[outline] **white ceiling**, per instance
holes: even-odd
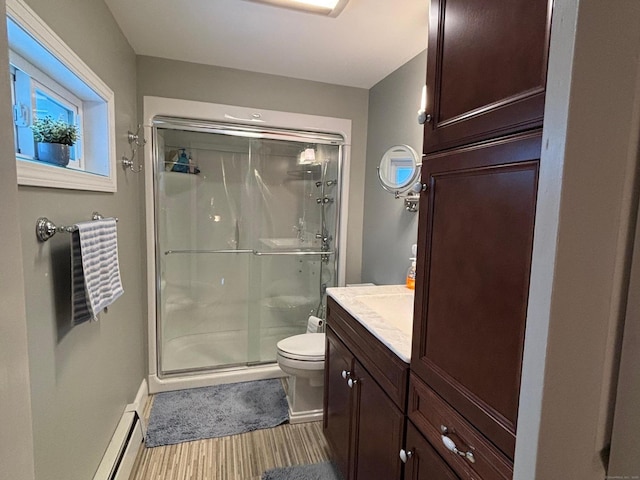
[[[351,0],[337,19],[239,0],[105,0],[117,22],[137,54],[233,68],[356,87],[369,88],[426,48],[428,11],[428,0]]]

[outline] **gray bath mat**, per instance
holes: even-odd
[[[284,391],[280,379],[271,379],[160,393],[155,395],[145,441],[147,447],[168,445],[208,438],[221,437],[280,425],[288,420],[288,407]]]
[[[324,462],[315,464],[294,466],[274,469],[266,471],[262,476],[262,480],[341,480],[341,477],[334,468],[330,462]]]

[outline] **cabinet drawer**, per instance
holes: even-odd
[[[405,480],[460,480],[460,477],[453,472],[448,465],[426,440],[418,431],[411,422],[407,422],[406,449],[412,454],[405,465]]]
[[[503,454],[452,408],[447,404],[433,391],[412,374],[410,378],[408,411],[410,419],[418,428],[435,449],[460,476],[465,479],[498,480],[511,479],[513,474],[513,466],[509,459]],[[442,427],[446,427],[449,437],[462,452],[472,452],[475,462],[449,451],[443,442]]]
[[[333,298],[329,297],[327,301],[328,312],[327,317],[327,323],[344,343],[359,360],[364,368],[369,371],[391,399],[404,414],[406,410],[406,401],[409,365],[401,360],[337,303]]]

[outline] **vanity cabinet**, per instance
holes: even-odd
[[[514,455],[517,413],[526,316],[541,142],[541,132],[537,131],[425,157],[421,181],[427,185],[427,192],[421,195],[418,240],[421,249],[418,258],[411,369],[414,374],[411,381],[426,384],[512,460]]]
[[[408,366],[392,353],[378,340],[333,300],[329,297],[326,338],[325,379],[323,431],[332,452],[332,458],[345,480],[369,480],[375,478],[398,480],[402,479],[402,463],[398,455],[404,439],[405,410],[408,375]]]
[[[350,464],[350,453],[352,449],[352,440],[351,432],[353,420],[353,394],[347,383],[348,377],[354,369],[354,357],[333,332],[330,327],[326,327],[326,332],[324,408],[323,419],[323,432],[333,454],[332,459],[346,480],[349,476]]]
[[[431,117],[424,130],[424,153],[429,153],[542,126],[551,20],[552,0],[485,0],[481,2],[468,0],[431,0],[427,66],[427,112]]]

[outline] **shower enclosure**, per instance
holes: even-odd
[[[152,128],[155,233],[157,373],[161,377],[275,363],[276,343],[286,337],[305,332],[309,315],[324,316],[325,289],[336,284],[338,221],[342,146],[345,140],[339,135],[274,129],[163,117],[155,117]]]

